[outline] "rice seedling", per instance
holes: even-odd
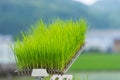
[[[17,68],[20,70],[30,69],[37,68],[42,68],[47,69],[48,73],[49,73],[50,70],[53,70],[57,72],[63,72],[63,71],[67,65],[71,60],[74,56],[78,50],[82,48],[82,45],[83,47],[85,43],[86,29],[86,25],[87,27],[86,21],[82,19],[80,20],[73,21],[72,19],[68,20],[65,20],[57,19],[50,22],[47,24],[42,20],[40,20],[34,24],[32,28],[31,28],[29,32],[23,33],[22,34],[22,42],[21,39],[17,39],[17,40],[14,45],[13,49],[16,60]]]

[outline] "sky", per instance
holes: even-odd
[[[97,2],[99,0],[73,0],[79,2],[80,2],[86,5],[90,6]]]

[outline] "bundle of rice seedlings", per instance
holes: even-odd
[[[22,34],[22,40],[18,38],[14,45],[13,49],[15,57],[18,70],[21,71],[30,70],[38,68],[46,69],[47,70],[49,74],[62,73],[63,73],[64,69],[68,66],[69,63],[76,53],[79,50],[84,46],[85,42],[86,30],[86,25],[87,27],[86,21],[82,19],[80,20],[73,21],[72,19],[68,20],[64,20],[58,19],[47,24],[42,20],[40,20],[34,24],[32,28],[31,28],[29,32],[23,33]]]

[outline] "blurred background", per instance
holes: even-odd
[[[57,17],[61,18],[62,19],[69,19],[71,18],[75,20],[78,19],[83,18],[87,20],[88,24],[88,30],[86,38],[86,47],[84,52],[83,52],[72,66],[68,73],[73,74],[75,78],[75,80],[120,80],[120,0],[0,0],[0,80],[34,80],[33,78],[26,76],[19,76],[15,73],[16,67],[14,57],[14,55],[10,47],[11,44],[14,44],[16,36],[19,36],[21,31],[25,31],[29,29],[31,26],[33,24],[38,20],[42,18],[43,19],[47,22]]]

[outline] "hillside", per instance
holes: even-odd
[[[97,27],[100,28],[115,29],[120,29],[120,14],[119,16],[120,12],[120,8],[119,10],[120,5],[118,4],[120,4],[120,0],[99,0],[97,3],[90,7],[89,11],[91,12],[91,15],[95,15],[92,17],[96,17],[97,21],[98,19],[98,23]]]
[[[15,0],[0,0],[0,34],[14,34],[18,33],[23,30],[25,30],[32,24],[39,19],[42,18],[46,21],[50,20],[52,18],[59,17],[64,19],[67,18],[80,18],[81,16],[85,17],[84,16],[88,15],[85,10],[86,7],[84,5],[74,2],[66,0],[67,1],[61,0],[50,0],[52,1],[46,0],[19,0],[21,1]]]
[[[82,17],[86,19],[88,22],[90,26],[90,28],[97,29],[107,29],[116,28],[114,29],[120,28],[119,26],[120,24],[120,18],[119,13],[120,15],[120,9],[119,11],[116,4],[116,8],[111,9],[112,7],[113,6],[109,6],[115,3],[111,2],[110,4],[109,2],[109,5],[105,5],[108,4],[107,2],[112,1],[116,2],[113,0],[106,0],[100,1],[93,5],[94,6],[89,7],[81,3],[76,2],[71,0],[0,0],[0,34],[10,34],[15,35],[19,33],[21,31],[23,31],[29,28],[31,24],[32,24],[37,21],[37,20],[41,18],[45,20],[46,22],[56,17],[59,17],[63,19],[73,18],[74,19],[78,19]],[[112,11],[115,10],[116,9],[116,11]],[[108,6],[107,8],[105,7]]]

